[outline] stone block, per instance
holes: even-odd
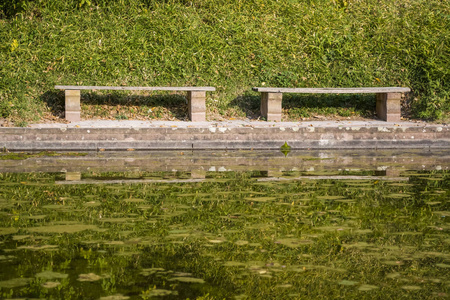
[[[80,90],[65,90],[65,118],[69,121],[73,122],[80,121],[80,114],[81,110],[80,101],[80,94],[81,96]]]
[[[206,103],[205,105],[206,92],[204,91],[188,91],[187,94],[188,104],[189,118],[194,122],[198,122],[205,121],[206,119]]]
[[[81,119],[80,115],[80,111],[76,112],[70,112],[66,111],[65,114],[65,119],[71,122],[79,122]]]
[[[266,118],[267,121],[281,121],[281,117],[282,105],[281,106],[282,100],[282,93],[274,93],[262,92],[261,95],[261,115]]]
[[[81,179],[81,172],[66,172],[65,177],[66,181],[80,181]]]
[[[388,122],[399,122],[401,117],[401,93],[377,93],[376,96],[376,113],[379,118]]]
[[[207,171],[198,169],[194,169],[192,170],[191,171],[191,178],[194,179],[205,179],[206,177],[206,172]]]

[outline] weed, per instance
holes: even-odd
[[[18,121],[14,124],[18,127],[26,127],[28,126],[28,122],[27,122],[23,120],[20,120]]]
[[[115,118],[117,120],[128,120],[128,117],[126,115],[120,114],[118,115],[116,115]]]

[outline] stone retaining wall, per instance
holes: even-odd
[[[160,128],[50,128],[0,128],[0,148],[5,148],[11,151],[40,151],[44,150],[59,151],[92,151],[149,150],[194,150],[217,149],[279,149],[286,141],[292,149],[422,149],[430,148],[439,149],[450,149],[450,127],[437,125],[405,126],[392,125],[388,126],[375,126],[299,127],[295,126],[285,127],[279,126],[271,128],[237,127],[216,127],[212,126],[197,128],[180,128],[176,127]]]

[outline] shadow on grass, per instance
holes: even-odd
[[[240,96],[239,96],[232,100],[229,105],[233,107],[233,106],[244,113],[248,119],[257,119],[261,117],[260,112],[260,96],[258,95],[245,94]]]
[[[345,94],[284,94],[283,97],[282,108],[289,118],[308,118],[317,115],[327,116],[328,115],[335,115],[345,117],[357,116],[367,118],[374,118],[376,107],[376,100],[375,95]]]
[[[56,90],[50,90],[41,95],[40,98],[41,101],[46,104],[49,109],[51,114],[56,117],[60,118],[64,118],[64,108],[65,104],[64,95],[64,91]]]
[[[155,119],[169,119],[188,120],[188,110],[186,97],[180,94],[138,95],[130,95],[120,91],[104,94],[99,94],[95,92],[81,92],[82,116],[88,118],[97,117],[109,119],[134,119],[138,116],[142,118]],[[292,94],[284,93],[283,97],[282,106],[284,118],[296,120],[303,118],[310,118],[318,115],[329,116],[374,118],[376,101],[374,95],[343,94],[339,95],[329,94]],[[260,95],[249,92],[232,100],[224,110],[235,108],[243,113],[249,119],[261,119],[260,108]],[[41,96],[41,100],[46,103],[54,117],[64,118],[64,91],[54,91],[48,91]]]
[[[282,108],[283,112],[288,119],[307,118],[317,115],[321,115],[325,116],[336,115],[343,117],[357,116],[367,118],[373,118],[375,115],[376,100],[374,95],[340,94],[342,95],[326,94],[293,94],[283,93]],[[235,106],[246,114],[246,118],[255,119],[261,118],[260,109],[260,95],[245,94],[236,98],[230,102],[230,106]]]
[[[171,119],[188,120],[188,111],[187,100],[184,95],[176,94],[154,95],[131,95],[120,92],[115,92],[104,94],[99,94],[95,92],[87,92],[81,91],[81,114],[85,117],[97,117],[109,119],[131,119],[137,116],[152,119]],[[57,117],[64,118],[65,104],[64,95],[64,91],[48,91],[41,96],[41,100],[46,103],[53,115]]]

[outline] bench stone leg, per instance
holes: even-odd
[[[81,109],[80,102],[80,90],[65,90],[65,119],[71,122],[75,122],[80,121],[80,113]]]
[[[205,105],[206,92],[204,91],[188,91],[187,94],[188,103],[189,117],[191,121],[196,122],[201,122],[206,120],[206,103]]]
[[[399,122],[401,117],[401,93],[380,93],[376,95],[376,112],[378,117],[388,122]]]
[[[195,170],[191,170],[191,178],[194,179],[205,179],[206,177],[206,172],[205,170],[197,169]]]
[[[282,100],[282,93],[276,93],[262,92],[261,95],[261,115],[266,118],[267,121],[281,121],[281,112],[282,104],[281,106]]]
[[[81,179],[81,172],[66,172],[65,177],[66,181],[80,181]]]

